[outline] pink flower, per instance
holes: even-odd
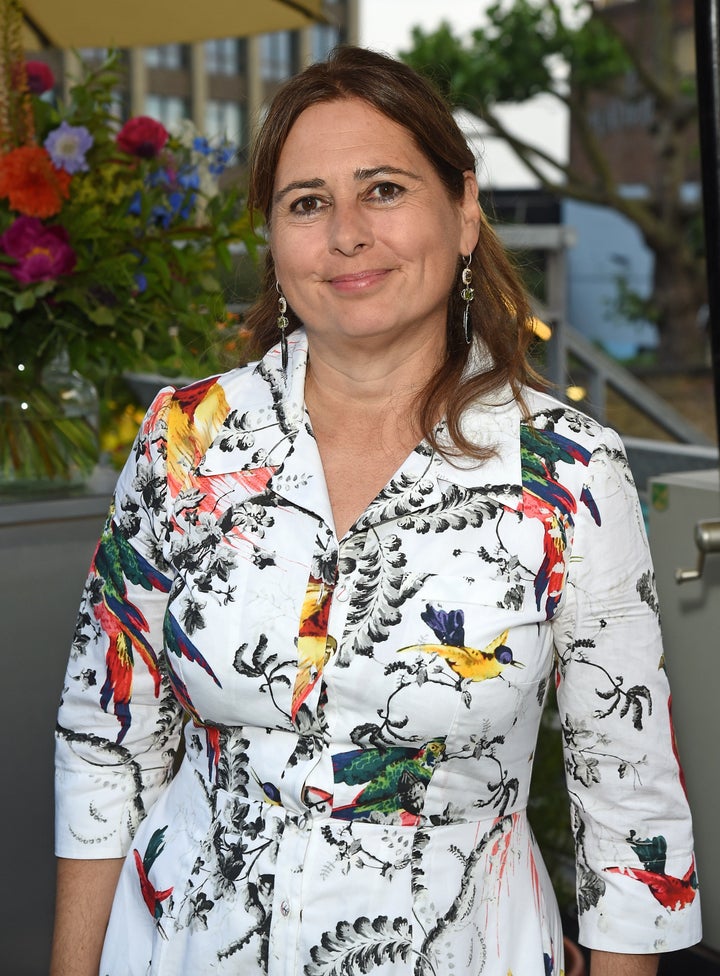
[[[25,67],[28,89],[32,95],[39,95],[51,89],[55,82],[53,73],[49,66],[43,62],[37,61],[26,61]]]
[[[20,216],[0,237],[0,250],[19,262],[15,265],[5,267],[22,285],[54,278],[70,273],[76,265],[76,255],[69,243],[68,234],[64,228],[56,225],[46,226],[38,219],[34,217]]]
[[[157,156],[168,140],[168,133],[164,126],[153,118],[146,116],[138,116],[130,119],[124,124],[117,136],[117,146],[126,153],[148,159]]]

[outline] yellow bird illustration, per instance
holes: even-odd
[[[172,395],[167,416],[168,430],[167,460],[169,478],[180,484],[188,471],[198,463],[220,429],[229,411],[229,407],[223,387],[217,382],[217,377],[211,377],[175,391]]]
[[[328,634],[329,615],[334,584],[326,584],[321,580],[310,576],[302,608],[299,632],[297,640],[298,656],[298,669],[292,695],[291,716],[294,722],[299,708],[308,696],[321,676],[325,665],[337,646],[335,638]]]
[[[421,614],[421,618],[433,631],[441,644],[423,643],[401,648],[399,652],[413,651],[437,655],[444,658],[450,667],[461,680],[465,678],[475,682],[486,680],[499,676],[508,665],[522,668],[522,664],[514,660],[512,651],[506,643],[510,631],[506,629],[483,649],[470,647],[465,644],[464,623],[464,613],[462,609],[446,611],[426,603],[426,610]]]

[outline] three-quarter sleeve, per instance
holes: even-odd
[[[183,713],[169,688],[162,656],[163,621],[173,578],[164,554],[163,543],[167,522],[166,433],[165,409],[172,391],[160,392],[145,418],[128,461],[118,479],[108,518],[95,551],[83,593],[62,694],[56,733],[56,854],[63,857],[103,858],[124,856],[138,825],[170,777]]]
[[[611,431],[604,431],[588,462],[578,500],[563,603],[552,625],[558,659],[558,703],[561,720],[566,773],[577,852],[577,890],[581,942],[588,947],[626,953],[664,952],[694,944],[700,939],[700,916],[691,822],[670,716],[670,693],[665,673],[654,575],[638,498],[620,439]]]

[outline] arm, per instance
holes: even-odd
[[[74,860],[59,857],[57,867],[57,884],[54,933],[50,969],[50,976],[97,976],[106,926],[117,881],[123,862],[122,858],[95,860]]]
[[[664,669],[654,577],[637,496],[619,438],[611,431],[591,432],[593,453],[585,470],[580,469],[582,493],[574,488],[578,502],[563,603],[553,623],[560,679],[557,696],[561,718],[566,774],[576,843],[580,942],[604,954],[598,955],[592,974],[654,972],[653,954],[694,945],[700,938],[700,910],[690,817],[672,732],[669,690]]]
[[[140,822],[169,781],[183,713],[172,693],[162,662],[162,628],[173,575],[162,551],[160,523],[165,516],[166,483],[164,455],[165,423],[151,408],[135,447],[118,481],[111,511],[92,561],[81,604],[63,690],[56,731],[55,792],[56,853],[59,860],[53,972],[60,976],[97,975],[99,958],[120,869]]]
[[[658,954],[644,955],[628,955],[594,950],[591,955],[590,976],[656,976],[659,959]]]

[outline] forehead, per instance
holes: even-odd
[[[432,170],[432,166],[418,146],[411,132],[362,100],[353,98],[317,104],[309,107],[300,114],[290,130],[280,155],[276,175],[276,182],[280,182],[289,172],[299,169],[307,170],[309,175],[313,164],[320,166],[355,162],[364,166],[375,166],[385,164],[403,165]]]

